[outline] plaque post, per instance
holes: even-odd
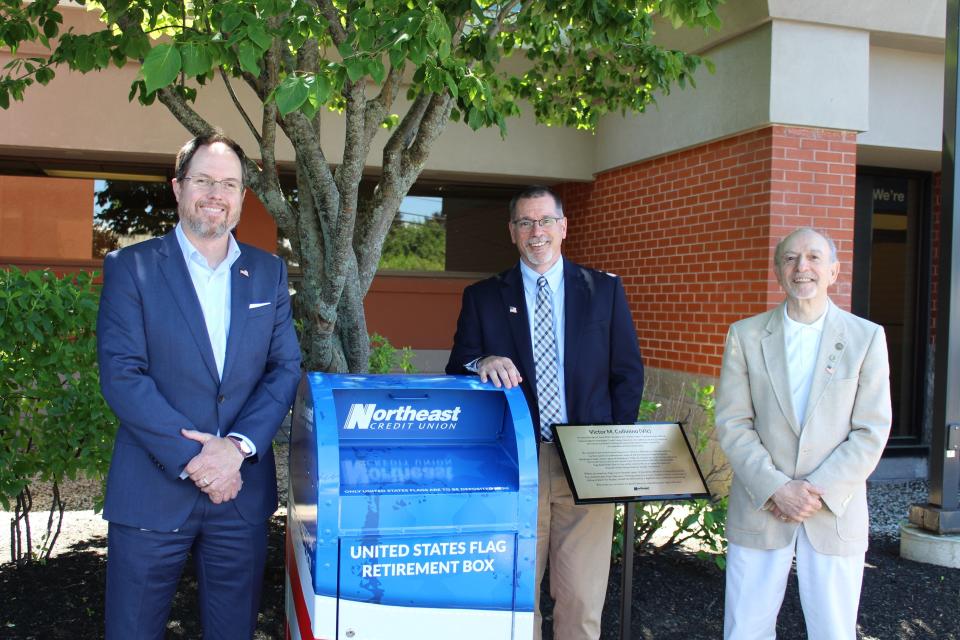
[[[621,604],[620,627],[620,640],[631,640],[632,588],[633,576],[636,503],[630,501],[625,503],[623,525],[623,553],[622,560],[623,564],[621,580]]]

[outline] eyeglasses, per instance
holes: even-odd
[[[542,229],[546,229],[548,230],[554,227],[563,217],[551,217],[547,216],[537,220],[526,218],[521,218],[510,222],[518,229],[525,232],[532,230],[534,226],[538,226]]]
[[[215,180],[207,176],[197,175],[199,176],[187,176],[181,179],[181,181],[190,181],[197,190],[204,191],[212,191],[216,185],[220,185],[227,194],[237,194],[241,192],[243,188],[243,183],[235,179],[231,179]]]

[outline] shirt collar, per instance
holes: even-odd
[[[561,257],[546,273],[540,274],[520,260],[520,266],[524,287],[533,291],[537,291],[537,281],[542,274],[545,277],[550,288],[551,293],[556,293],[562,285],[563,281],[563,258]]]
[[[206,259],[190,241],[181,227],[181,223],[178,223],[175,228],[175,234],[179,245],[184,257],[188,264],[192,262],[201,266],[211,271],[218,271],[222,269],[229,270],[240,256],[242,252],[232,233],[228,233],[228,248],[227,255],[224,261],[220,264],[216,270],[210,268]]]
[[[819,318],[810,324],[806,324],[798,322],[789,317],[786,304],[784,304],[782,310],[784,321],[784,328],[787,335],[794,335],[804,329],[811,329],[819,333],[822,333],[828,309],[824,311]]]

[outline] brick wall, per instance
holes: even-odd
[[[599,174],[593,182],[560,185],[570,223],[564,253],[573,260],[619,274],[623,278],[647,366],[699,375],[718,376],[726,328],[736,319],[762,312],[783,298],[770,267],[775,243],[792,228],[806,225],[826,229],[837,242],[841,261],[845,266],[832,297],[841,306],[849,309],[854,210],[856,136],[852,132],[794,127],[773,126]]]

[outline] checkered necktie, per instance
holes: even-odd
[[[540,418],[540,428],[542,439],[546,441],[553,441],[552,425],[560,421],[560,403],[558,381],[558,354],[554,329],[552,296],[546,278],[542,276],[537,281],[538,288],[535,311],[534,334],[534,354],[537,395]]]

